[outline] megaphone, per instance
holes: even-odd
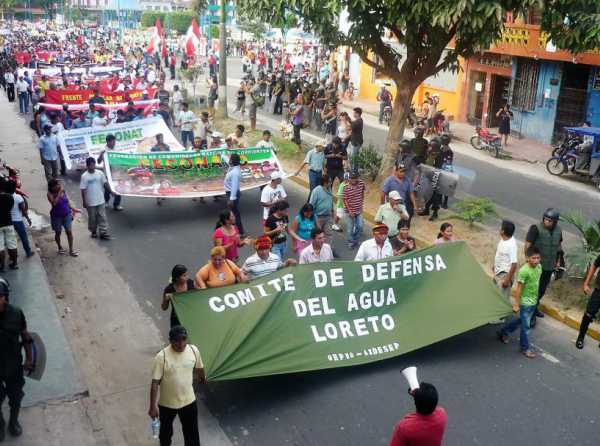
[[[413,366],[405,368],[402,372],[401,372],[404,376],[408,382],[411,391],[413,391],[419,388],[419,382],[417,376],[417,367]]]

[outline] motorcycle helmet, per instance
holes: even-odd
[[[399,143],[399,149],[400,147],[401,151],[406,152],[410,151],[411,147],[410,146],[410,141],[406,139],[402,139]]]
[[[552,208],[547,208],[542,217],[547,218],[555,222],[559,221],[560,215],[560,214],[556,209]]]
[[[451,142],[451,138],[449,134],[445,133],[443,134],[442,134],[440,138],[442,145],[447,145]]]
[[[432,138],[429,143],[430,146],[432,151],[437,151],[441,150],[441,143],[440,138],[436,137],[434,138]]]
[[[5,279],[1,277],[0,278],[0,295],[4,296],[7,298],[9,297],[10,287],[9,282]]]

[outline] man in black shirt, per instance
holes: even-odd
[[[600,270],[600,256],[598,256],[589,268],[584,281],[583,288],[584,293],[590,296],[587,306],[580,325],[580,331],[576,343],[576,347],[579,349],[583,349],[585,336],[589,325],[600,309],[600,273],[597,272]],[[594,281],[593,288],[589,285]]]
[[[347,152],[343,147],[340,137],[335,136],[330,144],[325,147],[325,154],[327,175],[331,182],[330,186],[332,187],[336,177],[340,183],[343,181],[344,171],[344,163],[347,159]]]
[[[10,408],[10,416],[8,424],[9,433],[14,436],[20,436],[23,432],[18,420],[22,399],[24,395],[23,388],[25,383],[24,378],[24,370],[29,372],[33,370],[32,340],[27,330],[26,319],[21,309],[8,303],[9,293],[9,285],[5,279],[0,278],[0,442],[4,441],[6,424],[1,411],[4,400],[7,396]],[[26,352],[26,360],[24,365],[21,350],[23,344]]]
[[[415,162],[418,164],[424,163],[426,159],[429,145],[428,141],[423,137],[425,130],[423,127],[417,127],[414,131],[415,136],[410,142],[410,146],[412,154],[413,152]]]
[[[350,162],[352,170],[356,169],[354,158],[359,154],[360,149],[364,142],[363,137],[363,129],[362,110],[359,106],[353,109],[353,119],[351,123],[351,130],[350,141],[348,146],[349,150]]]

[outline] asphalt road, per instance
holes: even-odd
[[[495,326],[483,327],[395,359],[359,367],[210,384],[210,393],[202,398],[233,444],[243,446],[316,445],[386,445],[396,420],[412,408],[400,370],[409,365],[418,365],[421,379],[435,383],[439,390],[442,404],[449,412],[449,424],[446,436],[446,445],[596,445],[600,420],[600,353],[595,343],[589,341],[583,353],[573,347],[574,331],[545,318],[532,333],[533,344],[544,355],[528,361],[519,354],[515,337],[507,347],[494,340]],[[126,210],[121,213],[107,211],[115,240],[104,243],[112,260],[145,309],[164,334],[168,327],[168,313],[160,310],[160,297],[174,263],[184,263],[192,274],[207,261],[217,214],[224,208],[224,203],[199,203],[188,200],[171,200],[158,207],[152,199],[126,199],[122,202]],[[457,157],[457,165],[476,172],[469,193],[488,196],[508,210],[533,220],[549,202],[570,210],[597,203],[579,202],[577,194],[555,184],[539,184],[527,177],[469,157]],[[260,215],[258,190],[243,193],[241,211],[249,234],[258,234]],[[306,191],[291,182],[285,182],[293,211],[306,200]],[[68,180],[69,195],[79,202],[78,175],[73,173]],[[334,241],[341,257],[347,259],[350,255],[338,235]],[[366,129],[367,138],[379,136],[378,130]],[[241,258],[250,254],[248,248],[243,248]]]

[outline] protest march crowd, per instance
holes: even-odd
[[[264,176],[259,204],[262,234],[250,234],[245,231],[240,210],[241,190],[248,177],[243,149],[262,148],[277,153],[268,129],[255,147],[249,146],[241,123],[232,134],[222,135],[213,120],[215,103],[218,99],[218,55],[210,51],[201,56],[184,45],[162,43],[147,52],[144,38],[120,40],[115,31],[99,27],[92,29],[59,26],[52,22],[5,22],[0,53],[0,83],[9,102],[15,102],[39,138],[38,147],[47,182],[50,220],[59,254],[78,257],[72,227],[74,214],[82,211],[68,195],[60,178],[70,168],[83,170],[80,181],[81,205],[86,211],[91,238],[111,239],[106,207],[123,212],[122,197],[110,182],[107,160],[119,146],[118,126],[159,118],[178,141],[170,142],[168,132],[153,134],[145,153],[223,150],[226,154],[220,193],[209,194],[225,208],[216,218],[209,260],[195,272],[180,264],[172,267],[171,278],[162,295],[161,310],[170,311],[169,345],[157,354],[153,366],[149,413],[161,445],[171,445],[174,417],[180,418],[186,446],[200,445],[193,375],[205,380],[199,348],[187,343],[187,334],[171,302],[174,294],[196,289],[217,288],[250,281],[293,265],[333,261],[337,256],[332,232],[343,232],[356,261],[375,261],[412,252],[420,248],[410,231],[416,215],[437,219],[440,208],[448,208],[448,197],[434,188],[419,210],[415,190],[425,164],[438,171],[452,171],[453,155],[448,134],[425,139],[426,128],[416,127],[414,139],[400,141],[394,172],[381,184],[380,203],[369,238],[362,241],[366,186],[354,162],[363,144],[362,109],[354,108],[352,117],[338,110],[339,100],[352,97],[354,87],[346,70],[341,74],[324,49],[309,43],[289,50],[269,41],[262,43],[231,43],[230,51],[243,57],[241,63],[246,76],[236,95],[236,109],[243,121],[247,105],[251,129],[255,129],[257,110],[272,107],[273,114],[284,115],[283,132],[291,124],[294,141],[302,148],[301,129],[311,126],[324,132],[324,139],[308,150],[295,175],[308,167],[309,199],[297,210],[291,211],[283,181],[285,175],[278,165]],[[510,333],[520,329],[520,350],[526,358],[536,357],[529,343],[529,331],[544,314],[537,308],[554,274],[562,267],[562,233],[557,209],[546,209],[540,223],[529,227],[524,249],[527,262],[519,267],[514,223],[503,220],[493,268],[494,281],[515,312],[498,331],[499,342],[508,343]],[[0,442],[4,439],[6,425],[10,434],[18,437],[23,430],[18,421],[25,374],[32,370],[31,341],[23,312],[8,302],[9,284],[0,278],[0,330],[8,335],[0,339],[0,403],[8,396],[11,416],[6,424],[0,415]],[[4,272],[6,251],[10,269],[18,269],[17,234],[27,257],[34,255],[24,221],[29,222],[26,197],[15,172],[2,178],[0,200],[0,272]],[[412,391],[417,412],[406,416],[395,428],[390,445],[440,445],[448,419],[433,385],[422,382],[419,389]],[[176,79],[176,61],[186,67],[199,64],[208,66],[208,112],[195,113],[177,84],[169,92],[166,81]],[[589,269],[583,288],[591,296],[576,345],[582,349],[587,328],[600,308],[600,257]],[[68,137],[98,130],[102,149],[71,159]],[[443,222],[434,244],[446,244],[458,240],[451,223]],[[191,199],[205,201],[202,190]],[[67,238],[67,250],[62,243],[63,229]],[[158,195],[155,200],[161,205],[166,196]],[[21,342],[27,357],[23,364]]]

